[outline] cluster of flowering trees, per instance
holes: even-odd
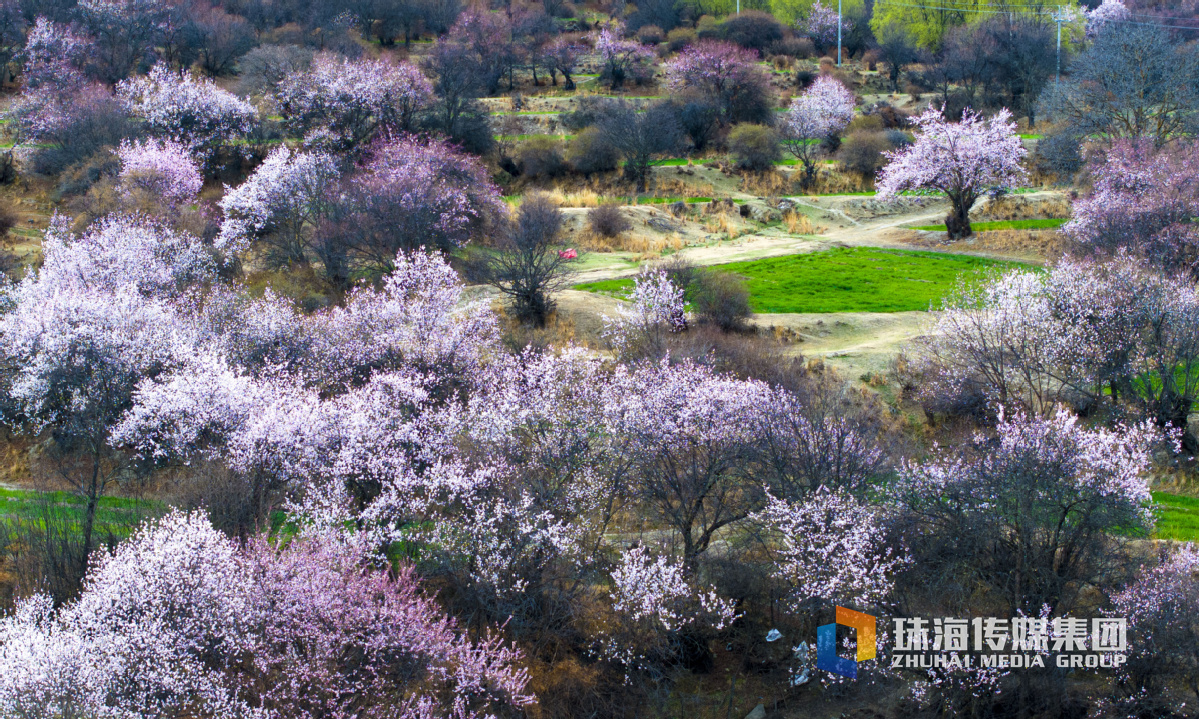
[[[410,132],[416,129],[417,114],[431,104],[432,85],[415,66],[405,62],[393,63],[382,60],[353,60],[330,54],[318,54],[309,69],[290,74],[279,84],[276,99],[286,126],[294,133],[305,138],[306,145],[336,154],[357,153],[382,132]]]
[[[99,556],[78,599],[55,611],[46,596],[24,599],[14,615],[0,621],[0,709],[19,716],[75,716],[118,712],[126,716],[152,716],[195,710],[227,717],[348,717],[373,712],[418,716],[484,717],[501,708],[528,706],[527,675],[515,666],[521,655],[494,637],[467,637],[422,593],[411,569],[401,568],[393,577],[356,543],[331,534],[300,535],[278,549],[262,538],[241,549],[200,516],[174,513],[136,533],[112,554]]]
[[[1194,179],[1199,167],[1199,144],[1183,140],[1164,149],[1157,149],[1149,139],[1115,141],[1091,167],[1094,183],[1091,193],[1075,202],[1065,232],[1085,249],[1105,254],[1127,250],[1169,270],[1186,270],[1194,274],[1199,268],[1199,242],[1194,221],[1199,210],[1199,187]]]
[[[157,65],[145,76],[126,79],[117,84],[117,95],[131,115],[144,121],[152,134],[178,142],[204,160],[211,160],[216,151],[250,132],[258,120],[257,111],[248,102],[217,86],[210,80],[177,73],[165,65]]]
[[[1120,411],[1131,407],[1161,427],[1186,433],[1187,421],[1199,387],[1194,376],[1199,358],[1199,297],[1188,279],[1159,273],[1143,261],[1121,255],[1109,262],[1064,261],[1045,274],[1017,270],[965,289],[950,299],[937,321],[936,334],[918,355],[927,372],[926,396],[933,401],[974,402],[991,407],[1007,407],[1031,414],[1048,415],[1058,403]],[[1183,442],[1190,448],[1194,438],[1184,433]]]
[[[482,235],[502,214],[498,193],[478,161],[440,142],[407,135],[381,137],[367,149],[368,157],[357,173],[344,177],[334,156],[320,150],[293,151],[283,146],[273,151],[244,183],[227,191],[220,203],[225,219],[215,244],[227,251],[240,251],[254,244],[265,251],[268,262],[274,266],[305,265],[318,260],[327,278],[337,286],[347,287],[352,270],[390,271],[396,252],[424,247],[448,251]]]

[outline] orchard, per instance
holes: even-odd
[[[1199,10],[1138,0],[1022,5],[783,0],[756,3],[394,0],[0,2],[0,637],[0,719],[427,719],[578,718],[1187,719],[1199,716],[1199,502],[1195,416],[1199,409],[1199,144]]]

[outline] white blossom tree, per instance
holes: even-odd
[[[988,189],[1014,187],[1025,181],[1027,174],[1021,163],[1027,154],[1008,109],[1002,109],[988,120],[969,110],[964,111],[960,123],[945,122],[942,112],[932,108],[913,120],[920,130],[912,146],[888,153],[889,164],[881,170],[877,185],[879,198],[893,197],[903,190],[936,190],[947,194],[953,209],[945,220],[950,239],[961,239],[971,235],[969,212],[978,198]]]

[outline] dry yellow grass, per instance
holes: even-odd
[[[783,222],[790,234],[814,234],[815,230],[810,219],[805,215],[789,209],[783,216]]]
[[[761,197],[777,197],[790,193],[792,184],[788,177],[778,170],[773,169],[759,173],[747,173],[744,178],[742,184],[743,191]]]
[[[1028,198],[1016,195],[1003,197],[987,203],[972,215],[972,219],[992,221],[1049,218],[1065,218],[1070,216],[1071,208],[1070,202],[1065,198]]]

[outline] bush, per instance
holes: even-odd
[[[611,204],[604,204],[592,209],[588,213],[588,223],[591,231],[601,236],[611,238],[631,229],[632,223],[624,214],[619,205]]]
[[[817,73],[806,69],[801,69],[796,72],[796,86],[801,89],[806,89],[812,85],[817,77]]]
[[[656,45],[664,41],[665,35],[662,29],[656,25],[644,25],[637,31],[636,36],[641,43],[649,45]]]
[[[773,128],[754,124],[742,124],[734,127],[728,138],[728,147],[736,166],[740,169],[759,171],[771,169],[774,163],[782,157],[781,145],[778,135]]]
[[[842,144],[838,156],[843,171],[856,174],[865,177],[873,177],[885,165],[886,161],[883,152],[890,150],[891,146],[884,132],[857,131],[849,135]]]
[[[811,40],[807,38],[786,37],[770,45],[769,51],[774,54],[781,55],[786,55],[798,59],[807,59],[813,57],[816,53],[815,47]]]
[[[567,150],[566,159],[574,171],[587,175],[599,172],[606,172],[616,170],[619,165],[619,154],[617,150],[603,135],[597,128],[589,127],[580,132],[571,140]]]
[[[615,98],[593,95],[585,95],[577,98],[577,106],[574,111],[561,114],[560,120],[567,129],[574,131],[578,131],[598,124],[613,111],[618,107],[618,102]]]
[[[696,23],[696,33],[697,39],[717,39],[721,37],[720,23],[712,15],[702,15]]]
[[[884,122],[878,115],[858,115],[850,122],[845,131],[846,133],[859,132],[872,132],[884,130]]]
[[[727,332],[743,328],[746,320],[753,315],[749,302],[750,294],[743,279],[729,272],[699,272],[693,283],[691,295],[692,307],[700,321],[712,324]]]
[[[521,174],[531,178],[552,177],[566,173],[567,165],[563,157],[561,144],[556,138],[547,136],[539,136],[530,138],[520,145],[515,152],[515,160]]]
[[[910,145],[914,142],[913,137],[910,133],[900,130],[887,130],[883,133],[892,149],[901,149]]]
[[[908,115],[902,111],[888,104],[884,103],[878,107],[877,113],[883,123],[883,127],[887,129],[900,129],[909,127],[911,123]]]
[[[673,53],[678,52],[695,43],[697,39],[697,35],[695,30],[688,28],[676,28],[667,34],[666,39],[668,46],[668,50]]]
[[[9,204],[0,204],[0,239],[5,238],[8,234],[19,222],[19,217],[14,207]]]
[[[720,37],[743,47],[756,50],[761,54],[768,47],[784,37],[784,27],[771,14],[762,11],[748,10],[724,20],[719,27]]]
[[[1037,144],[1033,162],[1034,166],[1038,172],[1063,180],[1067,180],[1083,168],[1084,162],[1081,150],[1081,139],[1076,131],[1067,129],[1054,131],[1045,135]]]
[[[120,163],[112,147],[103,147],[89,157],[63,171],[60,177],[58,192],[60,196],[65,197],[85,194],[97,183],[107,177],[116,177],[120,170]]]

